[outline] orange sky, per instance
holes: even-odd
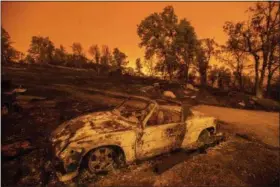
[[[180,19],[185,18],[189,20],[194,27],[199,38],[214,37],[218,43],[224,43],[226,38],[222,28],[225,21],[237,21],[246,19],[245,10],[255,2],[154,2],[2,2],[2,25],[9,33],[14,43],[14,47],[22,52],[26,53],[32,36],[36,35],[47,36],[53,41],[56,46],[63,44],[69,52],[70,46],[73,42],[80,42],[86,52],[91,44],[96,44],[100,45],[107,44],[112,50],[115,46],[127,54],[131,66],[134,66],[135,58],[144,56],[144,49],[140,49],[138,45],[140,41],[136,31],[137,25],[143,19],[153,12],[160,12],[166,5],[173,5],[175,12]]]

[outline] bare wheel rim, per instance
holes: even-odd
[[[115,168],[116,165],[115,160],[115,153],[112,149],[108,148],[99,148],[90,153],[88,163],[89,170],[94,173],[103,172],[107,172]]]

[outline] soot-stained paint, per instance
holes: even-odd
[[[170,113],[175,112],[183,114],[181,106],[176,106],[170,105],[160,106],[154,101],[153,101],[147,116],[143,116],[143,121],[138,123],[132,122],[120,116],[112,111],[102,112],[96,112],[76,118],[64,123],[52,134],[51,141],[55,151],[55,156],[61,160],[64,164],[64,168],[68,172],[64,175],[58,173],[58,176],[61,181],[65,181],[74,178],[78,173],[81,162],[87,153],[100,147],[118,147],[124,155],[126,162],[130,163],[136,160],[141,159],[160,154],[179,148],[187,148],[197,141],[199,134],[205,129],[211,128],[215,129],[216,126],[214,118],[204,116],[200,113],[193,111],[193,115],[185,121],[183,121],[184,117],[181,116],[181,121],[173,122],[169,120],[167,124],[158,124],[154,126],[147,125],[147,122],[154,112],[159,108],[170,111]]]

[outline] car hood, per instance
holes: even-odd
[[[85,138],[94,137],[99,134],[109,133],[121,131],[130,130],[135,126],[135,124],[127,122],[124,119],[108,110],[107,112],[97,112],[85,115],[75,118],[60,125],[51,135],[50,141],[56,148],[56,152],[63,149],[69,143],[85,139]]]

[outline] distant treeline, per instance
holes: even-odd
[[[98,75],[110,72],[127,73],[137,76],[144,76],[143,71],[144,66],[146,70],[145,73],[152,77],[159,75],[162,78],[183,82],[198,83],[202,86],[212,85],[223,89],[232,89],[254,93],[257,97],[270,96],[274,97],[279,94],[280,86],[279,72],[280,62],[279,56],[280,52],[280,17],[279,2],[256,2],[254,6],[248,9],[248,19],[236,23],[230,22],[226,22],[223,27],[224,32],[227,34],[228,38],[224,45],[218,44],[214,39],[210,38],[199,39],[194,28],[186,18],[179,20],[172,5],[165,7],[162,12],[152,14],[143,19],[137,27],[137,33],[141,40],[139,46],[145,48],[145,57],[143,62],[138,58],[135,63],[137,69],[125,68],[128,63],[126,54],[117,48],[111,52],[108,46],[104,45],[101,49],[97,45],[93,45],[88,49],[91,59],[87,58],[81,43],[74,43],[71,45],[72,53],[67,53],[64,47],[55,48],[53,42],[47,37],[37,36],[33,36],[26,56],[12,47],[10,35],[2,28],[2,50],[1,59],[3,64],[12,62],[16,62],[34,64],[49,64],[80,68],[90,68],[95,69]],[[212,58],[219,62],[215,65],[210,65]]]

